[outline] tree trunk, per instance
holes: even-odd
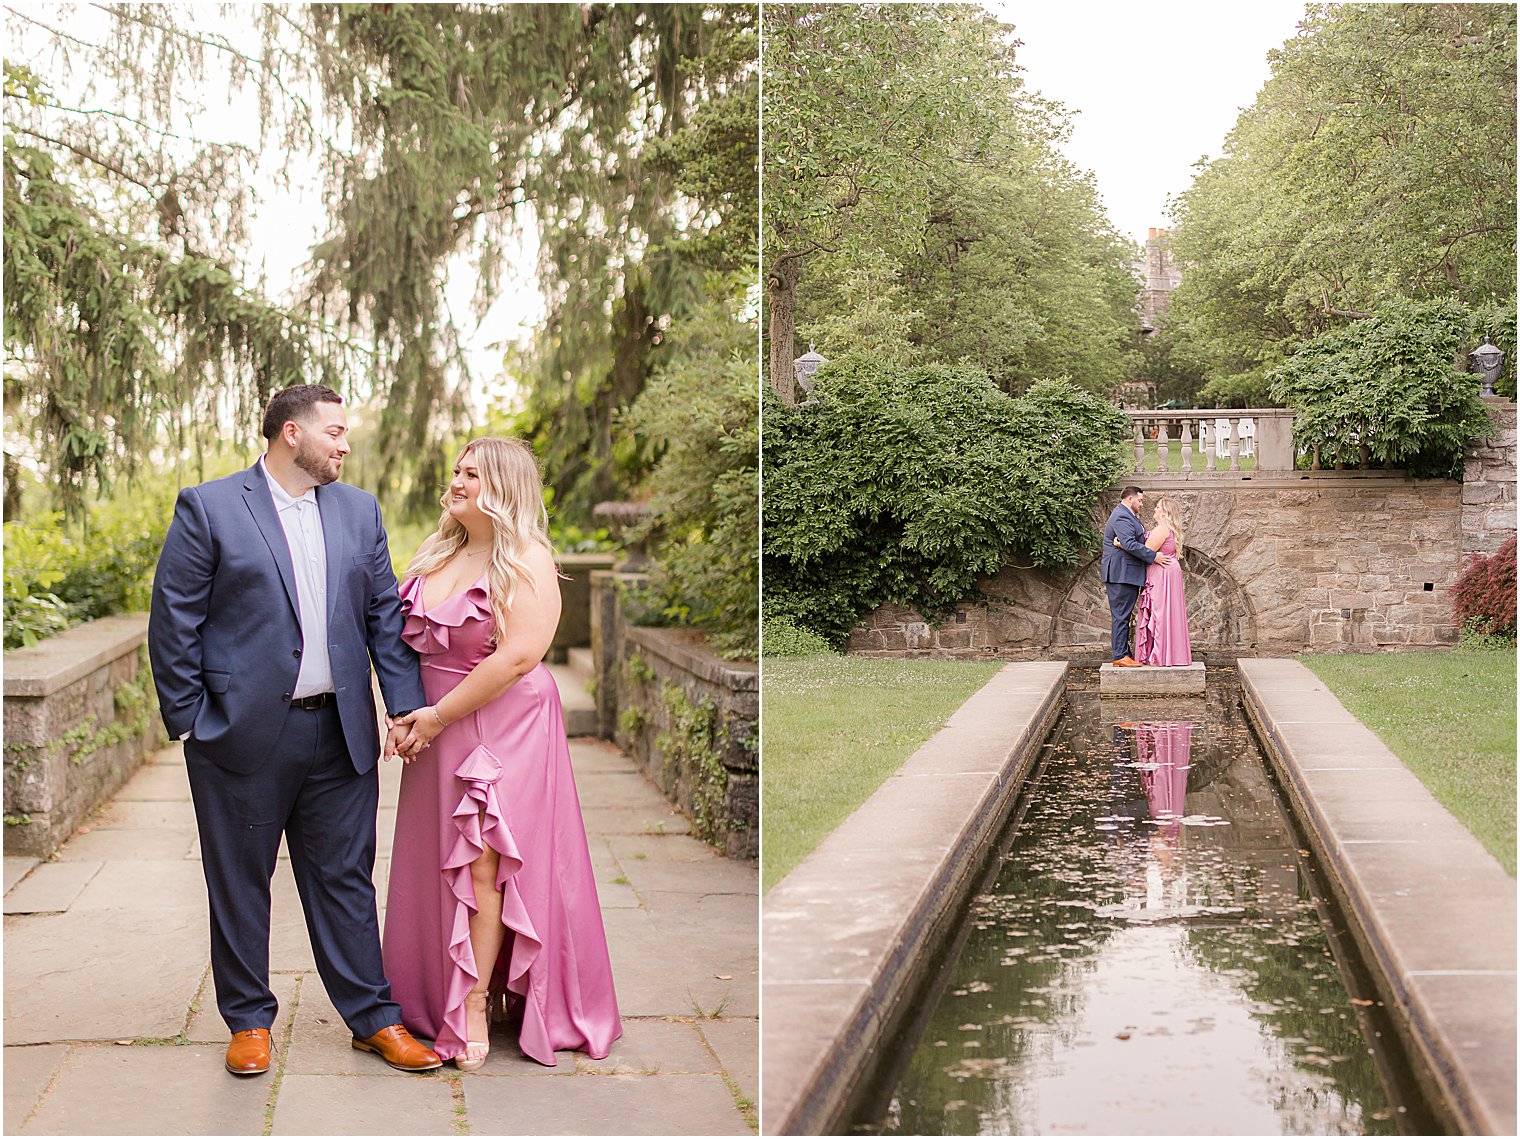
[[[7,452],[3,457],[4,475],[4,519],[8,521],[19,520],[21,516],[21,491],[20,480],[21,472],[19,462],[16,457]]]
[[[784,403],[794,406],[797,402],[794,364],[795,352],[795,286],[800,277],[802,265],[800,255],[783,255],[770,267],[767,283],[770,312],[770,378],[773,389]]]

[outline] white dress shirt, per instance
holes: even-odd
[[[299,497],[291,497],[270,474],[261,456],[259,465],[268,483],[290,551],[297,590],[298,610],[303,642],[298,677],[291,696],[297,698],[335,691],[327,643],[327,569],[324,534],[315,489],[309,489]]]

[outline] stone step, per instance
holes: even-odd
[[[572,665],[546,664],[560,692],[567,734],[572,737],[595,735],[597,730],[597,716],[595,704],[585,684],[585,680]]]
[[[1143,695],[1172,696],[1186,694],[1204,694],[1206,685],[1206,667],[1201,661],[1185,666],[1159,666],[1117,667],[1110,663],[1103,664],[1100,669],[1100,696],[1132,696]]]

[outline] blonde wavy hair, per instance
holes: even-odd
[[[1179,558],[1183,552],[1184,541],[1182,528],[1180,520],[1181,508],[1177,500],[1169,496],[1158,498],[1154,508],[1161,520],[1167,524],[1170,529],[1177,548]]]
[[[486,436],[467,444],[460,456],[460,465],[472,460],[479,470],[480,488],[476,503],[493,524],[493,538],[487,568],[490,599],[495,618],[495,639],[499,644],[506,632],[508,617],[520,584],[525,582],[537,595],[539,584],[524,558],[533,543],[552,551],[540,472],[533,451],[520,440]],[[451,491],[446,487],[440,501],[444,509],[437,530],[424,541],[405,571],[405,580],[422,576],[445,566],[468,542],[468,531],[450,512]]]

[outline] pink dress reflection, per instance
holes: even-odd
[[[485,963],[493,994],[515,993],[523,1003],[520,1049],[541,1064],[554,1066],[556,1050],[580,1050],[602,1059],[622,1033],[602,919],[568,751],[558,689],[541,663],[494,701],[452,723],[403,771],[392,855],[383,946],[386,971],[408,1030],[431,1040],[443,1060],[462,1054],[466,1041],[464,999],[480,974],[469,940],[469,916],[476,908],[470,866],[487,844],[500,853],[496,887],[503,895],[502,920],[508,929],[499,960]],[[407,581],[400,590],[407,616],[402,637],[419,653],[426,697],[434,705],[492,651],[493,615],[484,579],[425,613],[421,577]]]
[[[1137,760],[1143,764],[1158,764],[1154,770],[1142,769],[1141,774],[1151,816],[1167,823],[1155,830],[1174,841],[1180,834],[1180,818],[1186,814],[1185,802],[1191,749],[1192,723],[1139,723],[1135,728]]]
[[[1192,664],[1182,566],[1176,559],[1176,542],[1169,534],[1158,551],[1173,558],[1166,567],[1154,562],[1148,566],[1136,611],[1135,659],[1143,665],[1179,666]]]

